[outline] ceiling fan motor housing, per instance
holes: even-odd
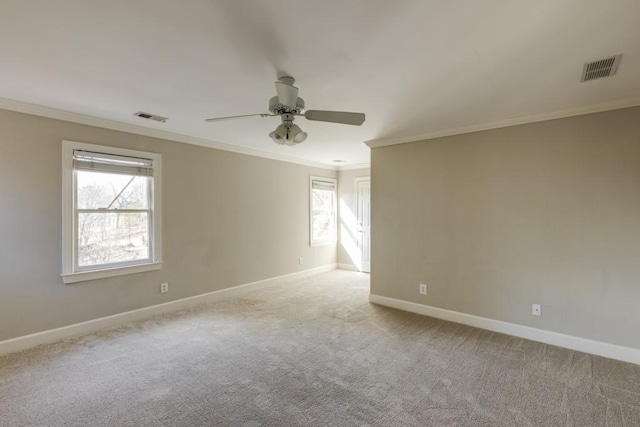
[[[305,106],[305,102],[302,98],[298,97],[296,103],[296,107],[294,108],[287,106],[281,104],[277,96],[271,98],[269,102],[269,110],[271,113],[280,115],[285,114],[301,114],[304,110]]]

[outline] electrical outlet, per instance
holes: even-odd
[[[299,258],[298,261],[299,265],[303,265],[303,258]]]
[[[420,284],[419,286],[419,290],[420,294],[425,295],[427,294],[427,285],[425,284]]]
[[[161,283],[160,288],[160,292],[163,293],[167,293],[168,291],[168,283]]]
[[[537,304],[532,304],[532,314],[535,316],[541,316],[541,305]]]

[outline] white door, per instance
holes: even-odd
[[[370,195],[371,183],[370,178],[356,178],[357,196],[357,209],[358,231],[358,246],[361,251],[361,271],[369,273],[370,271],[370,254],[371,250],[370,245]]]

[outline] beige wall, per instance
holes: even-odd
[[[372,187],[372,293],[380,295],[640,349],[640,107],[372,149]],[[531,303],[542,303],[542,317],[531,316]],[[417,291],[420,281],[429,284],[429,295],[421,296]]]
[[[81,125],[29,115],[0,110],[0,340],[80,322],[336,262],[336,245],[309,247],[309,175],[336,177],[336,172]],[[163,251],[164,263],[162,270],[64,286],[61,279],[61,149],[63,139],[162,153]],[[159,283],[169,281],[170,291],[166,294],[159,294]],[[298,265],[298,257],[304,257],[304,265]]]
[[[338,187],[339,211],[338,232],[339,244],[338,242],[337,256],[338,264],[344,267],[349,266],[355,269],[354,260],[354,252],[359,249],[355,247],[357,237],[356,233],[357,229],[357,214],[355,178],[364,177],[369,177],[371,173],[370,168],[362,169],[344,170],[339,172]]]

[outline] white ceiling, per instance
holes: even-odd
[[[347,165],[369,162],[369,149],[362,141],[432,134],[519,117],[640,97],[640,0],[437,0],[405,1],[371,0],[292,1],[120,0],[99,1],[65,0],[3,0],[0,10],[0,97],[238,146],[267,153],[328,164],[335,159],[348,160]],[[277,146],[267,136],[280,123],[278,118],[254,118],[205,124],[204,118],[266,112],[268,99],[276,94],[273,83],[279,73],[294,75],[308,109],[366,112],[367,121],[360,127],[295,120],[310,136],[297,147]],[[580,84],[582,63],[620,53],[625,54],[615,77]],[[155,123],[131,116],[139,110],[169,117],[168,123]]]

